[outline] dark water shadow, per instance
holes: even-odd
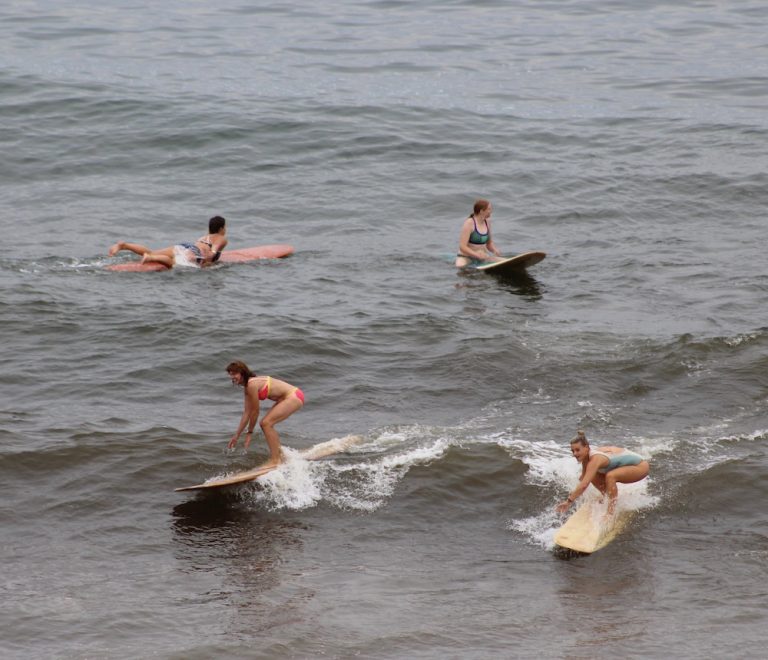
[[[213,496],[207,494],[177,505],[172,510],[172,527],[177,559],[183,561],[187,571],[209,570],[212,564],[224,561],[228,564],[228,573],[236,578],[240,576],[244,584],[250,584],[255,573],[265,573],[282,561],[286,551],[302,547],[300,532],[306,528],[299,522],[276,517],[241,502],[235,493],[217,494]]]
[[[174,549],[174,555],[179,565],[184,601],[219,617],[222,606],[227,613],[214,627],[223,626],[221,632],[252,637],[283,625],[295,625],[303,620],[305,603],[315,595],[296,590],[292,573],[287,567],[297,561],[304,544],[304,533],[308,528],[302,523],[265,512],[246,502],[241,492],[200,496],[175,506],[171,512]]]
[[[581,558],[590,556],[590,553],[586,553],[559,546],[555,546],[552,552],[554,557],[561,560],[569,560]]]
[[[542,298],[543,294],[541,286],[536,279],[523,270],[518,273],[510,273],[503,275],[487,275],[497,281],[502,288],[515,295],[523,296],[530,300],[538,300]]]
[[[460,288],[481,286],[485,283],[494,281],[503,289],[510,293],[524,297],[530,300],[539,300],[543,295],[543,289],[537,280],[529,274],[527,270],[523,269],[502,274],[486,273],[470,268],[456,269],[457,278],[461,278],[455,287]]]

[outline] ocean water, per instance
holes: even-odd
[[[0,473],[3,485],[0,654],[5,658],[463,658],[757,658],[765,647],[768,436],[768,278],[765,261],[768,9],[758,2],[570,2],[341,0],[69,3],[15,0],[0,7],[0,200],[5,248],[0,255]],[[279,427],[284,445],[295,450],[355,432],[364,442],[343,455],[310,464],[295,457],[260,482],[217,494],[175,493],[174,488],[256,465],[267,453],[260,436],[248,452],[226,450],[243,405],[223,369],[234,358],[303,388],[307,405]],[[593,556],[565,557],[553,551],[553,534],[564,519],[553,511],[579,477],[567,443],[579,428],[595,442],[629,447],[650,458],[650,479],[622,489],[622,505],[638,512],[622,536]],[[122,238],[158,247],[197,238],[215,214],[226,216],[231,247],[290,242],[296,254],[283,260],[155,273],[110,273],[107,247]],[[522,276],[504,280],[452,268],[460,225],[478,196],[494,202],[494,241],[507,254],[536,249],[548,257]]]

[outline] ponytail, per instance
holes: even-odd
[[[589,443],[585,434],[583,430],[578,430],[576,436],[569,443],[572,444],[578,443],[584,446],[589,446]]]

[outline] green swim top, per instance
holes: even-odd
[[[595,454],[603,456],[607,458],[609,462],[606,466],[598,469],[598,473],[604,474],[614,469],[625,466],[636,465],[643,461],[643,457],[629,450],[625,449],[617,453],[609,453],[594,449],[590,451],[590,457]]]
[[[478,231],[476,221],[474,214],[470,217],[472,217],[474,228],[470,235],[469,240],[469,244],[485,245],[488,241],[490,237],[488,227],[486,224],[487,229],[486,233],[482,233]]]

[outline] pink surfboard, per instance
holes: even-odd
[[[287,244],[271,244],[231,250],[223,250],[219,263],[239,263],[263,259],[275,259],[289,256],[294,252],[294,248]],[[165,265],[158,263],[129,262],[129,263],[114,264],[106,266],[106,270],[129,272],[149,272],[170,270]]]

